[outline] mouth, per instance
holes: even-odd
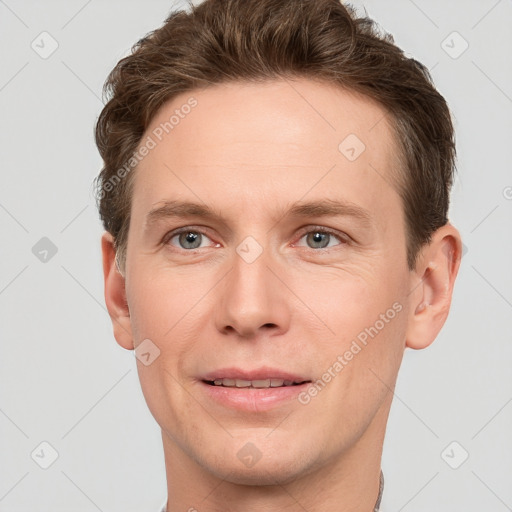
[[[272,378],[253,380],[239,379],[221,378],[223,379],[207,380],[202,380],[207,384],[214,386],[218,386],[230,388],[252,388],[256,389],[275,388],[295,386],[310,382],[309,380],[301,380],[299,381],[287,380],[276,378]]]
[[[199,380],[202,390],[212,402],[224,408],[233,409],[250,413],[259,413],[272,410],[279,407],[289,406],[297,402],[297,397],[300,393],[305,391],[312,381],[305,376],[268,367],[263,367],[252,370],[246,370],[239,368],[226,368],[214,371],[201,376]]]

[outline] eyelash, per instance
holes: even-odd
[[[336,238],[340,243],[337,245],[345,245],[349,243],[349,239],[348,235],[324,227],[316,226],[309,226],[309,227],[302,229],[298,240],[301,240],[305,236],[311,233],[319,233],[331,235]],[[170,245],[170,241],[181,234],[191,232],[200,234],[210,239],[210,238],[204,230],[190,226],[176,229],[166,234],[162,241],[162,245]],[[337,247],[315,248],[304,246],[299,246],[304,249],[315,252],[332,250]],[[173,249],[180,251],[192,253],[203,248],[190,249],[186,249],[173,246]],[[293,246],[297,246],[294,242]]]
[[[327,234],[332,236],[336,238],[340,243],[337,245],[345,245],[349,243],[349,239],[348,235],[342,233],[331,229],[319,226],[309,226],[300,231],[299,241],[305,236],[311,233],[318,233]],[[319,252],[320,250],[327,251],[335,249],[337,247],[316,248],[308,247],[301,246],[305,249],[310,250],[315,252]]]

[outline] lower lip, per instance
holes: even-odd
[[[307,389],[311,382],[290,386],[264,388],[244,388],[217,386],[208,384],[204,381],[200,381],[201,387],[208,396],[225,407],[244,411],[257,412],[266,411],[290,401],[296,400],[299,394]]]

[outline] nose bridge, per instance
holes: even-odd
[[[265,250],[253,237],[248,237],[237,246],[233,256],[233,263],[232,270],[227,274],[221,297],[218,303],[217,328],[223,332],[234,331],[243,336],[252,336],[260,329],[267,329],[272,328],[276,331],[287,330],[289,321],[289,314],[284,295],[284,291],[277,281],[271,269],[273,265],[273,258],[270,250]]]

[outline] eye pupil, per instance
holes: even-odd
[[[329,242],[329,233],[313,232],[309,234],[308,235],[308,245],[310,241],[312,243],[309,245],[315,248],[323,248],[327,246]]]
[[[201,244],[201,234],[192,232],[185,232],[180,234],[179,239],[180,244],[185,248],[189,249],[193,249],[198,248]]]

